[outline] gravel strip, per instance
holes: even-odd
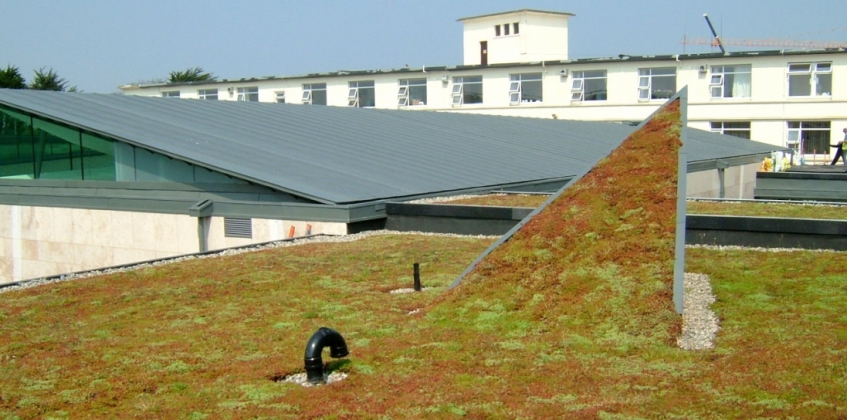
[[[395,289],[388,292],[391,294],[404,294],[413,293],[417,291],[413,288],[403,288],[399,289]],[[432,289],[432,287],[422,287],[420,291],[424,291]]]
[[[700,350],[713,348],[716,334],[720,328],[717,316],[710,308],[711,304],[715,302],[715,298],[712,292],[709,275],[694,273],[684,273],[684,296],[682,332],[677,341],[678,346],[686,350]]]
[[[447,202],[465,199],[485,197],[498,196],[504,196],[508,194],[502,193],[492,193],[490,194],[471,194],[451,196],[436,197],[426,198],[409,201],[406,203],[413,204],[427,204],[434,203]]]
[[[287,376],[283,379],[277,382],[287,382],[299,384],[302,386],[307,387],[318,386],[326,384],[327,385],[336,382],[340,381],[347,378],[348,374],[341,372],[333,372],[328,374],[324,373],[324,377],[325,381],[324,384],[315,384],[308,382],[306,373],[302,373],[294,374]]]
[[[314,243],[335,243],[350,242],[373,236],[384,235],[407,235],[464,238],[478,238],[495,239],[500,236],[446,234],[425,232],[406,232],[383,230],[377,230],[348,235],[341,235],[333,236],[329,235],[290,240],[286,240],[259,245],[227,249],[213,253],[201,255],[191,255],[175,257],[123,267],[92,270],[54,277],[35,279],[16,285],[0,288],[0,294],[6,292],[34,287],[66,281],[82,279],[102,275],[131,271],[185,261],[199,259],[215,258],[274,248],[281,248]]]
[[[749,251],[772,252],[801,252],[799,251],[807,252],[830,253],[841,253],[846,251],[833,250],[831,249],[813,249],[791,248],[776,248],[754,247],[731,246],[709,245],[686,245],[686,249],[698,249],[721,250],[736,250]]]

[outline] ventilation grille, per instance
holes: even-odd
[[[248,218],[225,218],[224,219],[225,237],[244,238],[252,238],[252,219]]]

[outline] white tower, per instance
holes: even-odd
[[[527,9],[457,19],[463,23],[464,65],[484,65],[509,63],[568,60],[568,19],[574,15],[570,13]]]

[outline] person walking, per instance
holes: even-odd
[[[839,158],[840,157],[842,161],[842,164],[847,165],[847,148],[847,127],[842,130],[845,135],[844,139],[835,145],[831,145],[831,147],[836,147],[835,155],[831,165],[835,165]]]

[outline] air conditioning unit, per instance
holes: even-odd
[[[441,82],[444,83],[448,83],[449,81],[449,76],[447,75],[442,75],[441,78]]]
[[[699,70],[700,73],[706,73],[707,71],[707,67],[704,65],[700,65],[698,70]]]

